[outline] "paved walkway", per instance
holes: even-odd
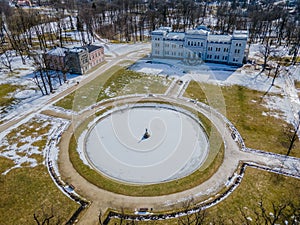
[[[182,80],[178,79],[174,79],[168,89],[166,90],[165,94],[166,96],[175,97],[181,97],[184,93],[189,83],[189,81],[187,81],[183,82]]]

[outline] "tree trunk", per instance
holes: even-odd
[[[297,134],[299,129],[300,123],[300,117],[299,115],[299,119],[297,127],[294,133],[289,146],[288,150],[286,155],[289,156],[289,153],[290,155],[292,149],[293,149],[295,141],[296,141]]]
[[[52,82],[51,75],[48,70],[45,70],[46,74],[46,78],[48,79],[46,79],[48,84],[50,93],[54,92],[53,91],[53,87]]]
[[[40,84],[37,74],[35,74],[33,80],[33,81],[38,87],[42,94],[42,95],[46,95],[45,94]]]
[[[279,72],[280,64],[277,64],[277,65],[272,81],[271,86],[275,86],[274,85],[275,80],[279,74],[280,70]]]
[[[44,77],[42,69],[39,70],[39,71],[42,82],[45,92],[46,95],[50,94],[48,92],[46,83]]]

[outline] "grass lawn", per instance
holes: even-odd
[[[49,175],[47,169],[43,164],[44,159],[43,154],[43,150],[48,142],[48,136],[54,126],[58,126],[56,122],[52,123],[54,119],[48,120],[35,117],[29,121],[12,130],[1,140],[0,147],[0,224],[35,224],[33,216],[34,212],[40,215],[42,207],[49,215],[52,207],[54,211],[55,219],[61,219],[61,224],[67,221],[79,206],[62,193],[53,182]],[[15,166],[19,166],[4,174],[2,174]],[[17,159],[15,163],[12,159]],[[36,167],[31,167],[33,163]]]
[[[300,81],[295,81],[295,87],[298,89],[300,89]]]
[[[0,84],[0,112],[5,111],[5,109],[13,104],[15,100],[11,95],[13,93],[17,90],[21,88],[22,86],[7,84]]]
[[[211,163],[208,165],[204,164],[203,166],[196,171],[190,175],[181,179],[160,184],[146,185],[130,185],[123,183],[118,182],[108,178],[99,173],[88,166],[83,164],[76,149],[77,149],[77,142],[78,136],[84,129],[85,131],[88,121],[84,122],[78,129],[79,130],[74,132],[77,138],[73,135],[69,147],[69,152],[71,161],[75,169],[86,179],[90,182],[99,187],[103,189],[111,191],[116,193],[123,194],[131,196],[155,196],[169,194],[182,191],[196,186],[203,182],[213,175],[217,170],[221,162],[223,161],[224,147],[221,143],[222,142],[221,137],[217,130],[211,123],[207,118],[200,114],[198,115],[203,124],[204,128],[209,136],[210,135],[209,139],[211,151],[209,157],[208,155],[209,160],[205,161]],[[66,180],[68,182],[67,177]]]
[[[295,87],[296,87],[298,91],[298,96],[300,100],[300,81],[295,81]]]
[[[298,207],[298,216],[300,212],[299,210],[300,204],[299,200],[300,192],[300,180],[293,178],[251,168],[246,168],[246,174],[242,181],[241,185],[234,191],[230,197],[216,206],[208,210],[212,217],[217,216],[227,218],[227,224],[230,223],[229,219],[237,218],[241,218],[240,208],[244,210],[246,214],[254,220],[254,210],[258,210],[257,206],[260,200],[263,199],[264,204],[269,213],[274,213],[273,209],[271,204],[279,205],[280,203],[285,204],[283,203],[291,202]],[[239,220],[234,220],[238,223],[239,223]],[[230,218],[227,216],[230,215]]]
[[[38,164],[42,164],[44,160],[43,157],[43,150],[47,143],[49,132],[52,127],[51,120],[50,123],[40,118],[34,118],[26,123],[16,128],[11,130],[0,142],[0,155],[7,153],[9,155],[15,156],[25,161],[25,165],[29,159],[34,160]],[[12,149],[17,149],[16,151],[12,151]]]
[[[206,210],[205,222],[203,224],[219,224],[246,224],[242,217],[240,209],[243,211],[248,219],[248,224],[265,224],[263,223],[255,223],[254,220],[255,217],[254,212],[255,210],[259,212],[258,205],[259,201],[262,199],[268,215],[273,212],[272,203],[276,206],[289,202],[293,203],[298,209],[298,216],[300,204],[299,200],[300,192],[300,180],[251,168],[247,168],[245,175],[240,185],[228,198],[216,205]],[[168,220],[149,222],[138,222],[139,225],[161,225],[170,224],[174,225],[178,224],[178,219],[172,219]],[[120,221],[114,219],[108,224],[112,225]],[[292,208],[287,207],[284,212],[289,212]],[[253,219],[253,223],[249,223],[251,219]],[[276,223],[280,225],[285,223]]]
[[[121,68],[117,71],[107,80],[98,96],[98,101],[109,98],[114,97],[131,94],[163,93],[164,93],[171,82],[171,80],[163,77],[159,76],[148,75],[129,70]]]
[[[52,206],[55,218],[50,221],[54,221],[60,218],[61,220],[61,225],[69,219],[79,206],[79,205],[74,202],[62,193],[52,181],[45,166],[41,165],[33,168],[25,168],[15,169],[11,171],[6,175],[0,175],[0,224],[10,225],[11,224],[36,224],[32,215],[36,213],[41,216],[41,209],[44,208],[45,212],[50,214]],[[3,171],[7,169],[7,167],[13,165],[7,159],[0,157],[0,170]]]
[[[120,66],[114,66],[103,74],[99,76],[89,83],[85,85],[56,103],[55,105],[66,109],[70,109],[75,111],[79,111],[104,99],[130,94],[164,93],[171,82],[171,80],[163,77],[157,76],[147,75],[132,71],[124,68]],[[129,63],[125,60],[126,64]]]
[[[281,119],[270,116],[262,115],[271,111],[264,106],[261,97],[264,93],[257,91],[248,89],[245,87],[235,85],[233,86],[217,87],[221,88],[226,107],[226,114],[223,113],[236,127],[243,137],[247,147],[273,152],[286,155],[289,144],[288,131],[292,130],[292,126]],[[210,93],[209,90],[213,89],[215,85],[211,84],[199,84],[195,81],[191,81],[184,96],[196,99],[207,104],[208,100],[206,93]],[[300,157],[300,151],[295,151],[300,145],[299,139],[298,140],[293,151],[292,150],[291,156]],[[209,105],[215,106],[210,101]]]

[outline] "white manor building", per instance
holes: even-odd
[[[235,65],[242,65],[247,58],[246,48],[248,35],[248,31],[236,31],[231,35],[225,35],[211,34],[207,28],[203,26],[200,26],[196,29],[183,32],[172,32],[170,27],[162,27],[152,32],[152,50],[151,54],[152,58],[162,58],[179,59],[191,62],[202,61],[228,64]]]

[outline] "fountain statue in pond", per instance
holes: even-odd
[[[147,127],[145,131],[145,132],[142,137],[140,141],[139,139],[139,142],[137,143],[139,143],[144,140],[148,139],[150,136],[150,132],[149,134]]]
[[[148,139],[150,136],[150,132],[149,134],[147,127],[146,130],[143,136],[143,139]]]

